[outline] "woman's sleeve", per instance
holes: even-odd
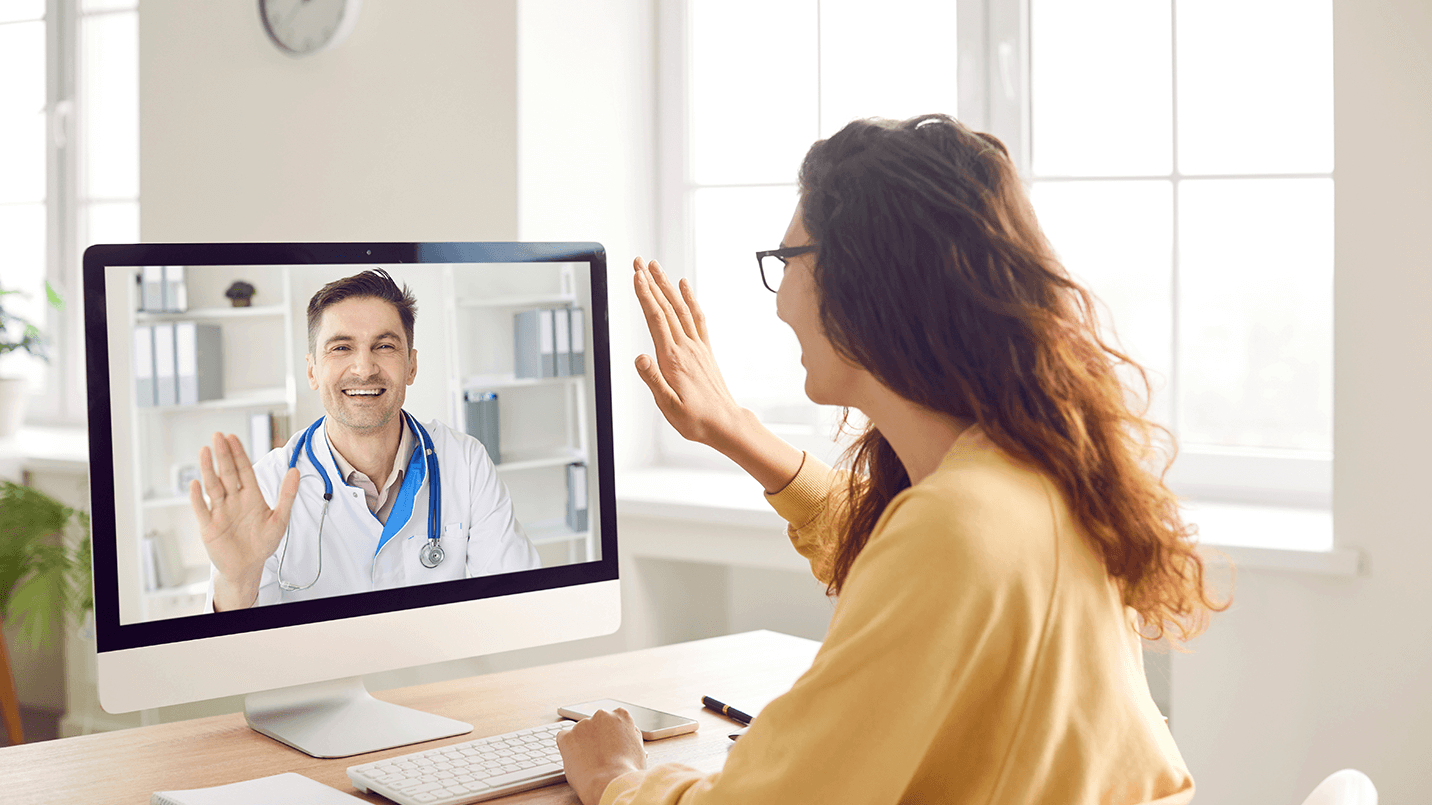
[[[782,490],[766,496],[769,503],[788,523],[787,534],[796,550],[810,562],[814,576],[824,584],[830,582],[835,549],[838,544],[839,530],[848,509],[848,471],[837,471],[807,453],[795,478]]]

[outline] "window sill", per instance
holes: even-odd
[[[1332,511],[1199,501],[1186,504],[1187,517],[1199,525],[1204,554],[1214,563],[1230,561],[1238,568],[1294,571],[1351,578],[1361,573],[1363,558],[1359,550],[1333,548]],[[755,481],[742,473],[667,467],[644,467],[619,473],[617,480],[617,506],[621,518],[675,522],[696,526],[783,530],[786,522],[765,502],[763,491]],[[702,539],[700,549],[683,549],[677,544],[684,541],[673,535],[670,543],[655,545],[644,539],[632,546],[636,555],[740,565],[751,563],[735,550],[727,551]],[[781,567],[805,567],[804,559],[794,563],[778,562]]]
[[[52,471],[78,473],[87,473],[89,468],[89,444],[86,429],[82,427],[64,426],[36,426],[26,425],[10,438],[0,439],[0,465],[18,466],[19,471]]]

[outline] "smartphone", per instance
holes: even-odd
[[[557,712],[560,716],[574,720],[581,720],[589,717],[599,710],[614,711],[618,708],[623,708],[630,713],[644,740],[650,741],[696,731],[698,724],[694,719],[651,709],[612,699],[603,699],[585,703],[560,707]]]

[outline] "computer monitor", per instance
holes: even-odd
[[[339,757],[464,733],[470,725],[376,701],[363,690],[360,675],[612,633],[620,622],[613,474],[605,253],[596,243],[98,244],[84,254],[85,305],[99,699],[105,710],[118,713],[246,693],[246,715],[253,728],[315,756]],[[299,485],[278,545],[253,548],[256,591],[236,608],[214,598],[220,560],[235,566],[222,547],[206,542],[200,518],[219,519],[222,500],[259,491],[277,516],[282,478],[296,466]],[[366,427],[382,428],[395,419],[414,448],[381,507],[369,503],[382,471],[362,490],[358,456],[343,457],[337,444]],[[388,277],[417,301],[410,339],[399,302],[364,294]],[[308,309],[317,296],[325,303],[311,324]]]

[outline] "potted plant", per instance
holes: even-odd
[[[225,296],[230,299],[232,307],[247,307],[251,305],[251,300],[256,292],[255,287],[249,283],[241,280],[233,283],[225,292]]]
[[[21,291],[0,289],[0,366],[4,365],[4,358],[12,352],[23,350],[35,357],[48,361],[45,338],[37,326],[25,318],[5,310],[5,299]],[[18,431],[24,418],[24,407],[27,394],[25,378],[21,377],[7,377],[0,373],[0,438],[6,438]],[[62,309],[62,300],[56,291],[46,282],[46,291],[49,303],[57,309]]]
[[[89,517],[85,512],[72,508],[37,490],[8,481],[0,481],[0,621],[17,624],[34,649],[57,638],[66,613],[81,619],[93,606]],[[4,635],[0,631],[0,702],[11,744],[22,741],[12,672]],[[77,547],[69,547],[61,535],[73,522],[78,524],[83,534]]]

